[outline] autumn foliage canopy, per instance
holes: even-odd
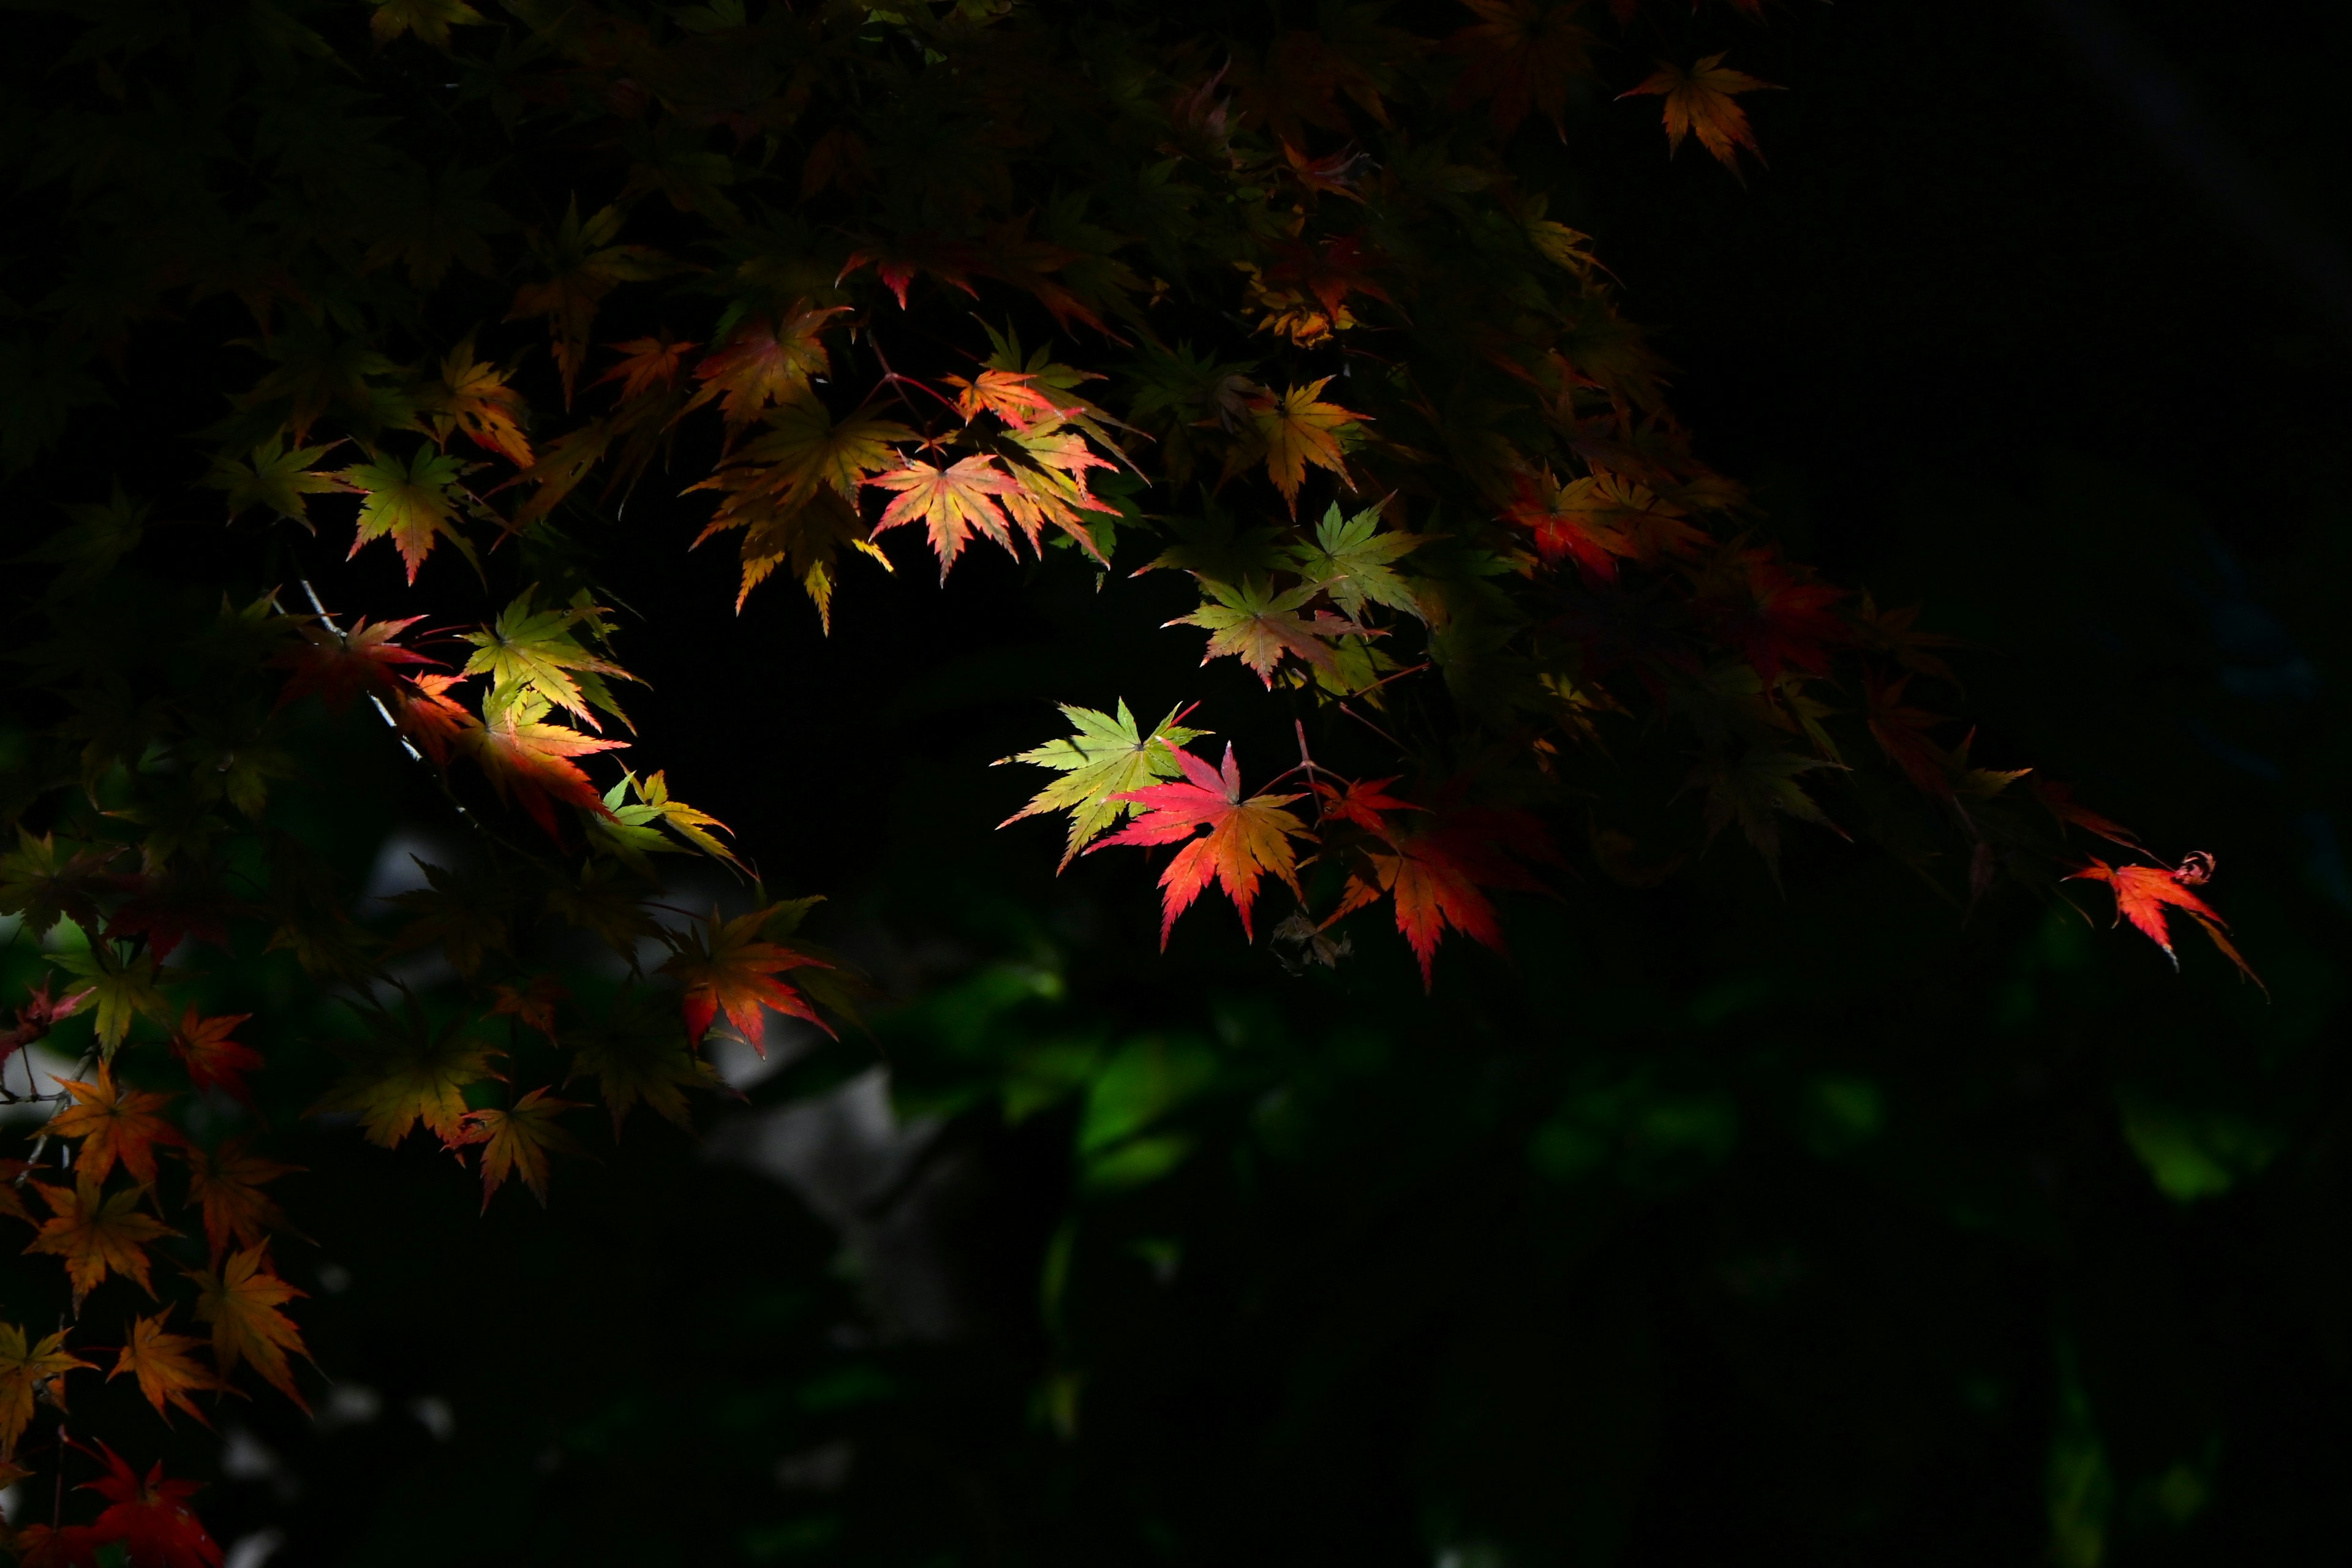
[[[24,23],[8,145],[48,242],[9,258],[0,344],[0,455],[23,482],[79,487],[65,512],[12,505],[0,908],[12,923],[1,1089],[16,1108],[0,1215],[55,1279],[0,1321],[0,1465],[90,1489],[103,1511],[10,1518],[21,1563],[219,1563],[182,1483],[138,1468],[139,1426],[83,1431],[82,1389],[127,1378],[159,1422],[210,1423],[226,1400],[310,1400],[318,1384],[284,1254],[337,1224],[331,1195],[288,1203],[255,1081],[333,1062],[309,1112],[385,1147],[425,1139],[471,1171],[486,1205],[537,1198],[640,1110],[686,1125],[719,1081],[703,1049],[719,1031],[761,1047],[779,1017],[854,1037],[865,982],[821,942],[824,907],[695,801],[709,793],[644,738],[631,647],[695,633],[636,616],[632,584],[723,552],[736,563],[709,618],[770,597],[828,629],[865,615],[883,574],[935,574],[952,595],[986,552],[1095,574],[1102,593],[1181,581],[1192,607],[1151,634],[1249,672],[1245,695],[1135,712],[1116,669],[1073,673],[1061,723],[1004,763],[1034,794],[1003,826],[1043,858],[1159,879],[1163,945],[1189,916],[1297,965],[1405,962],[1431,985],[1466,940],[1507,952],[1514,900],[1608,900],[1708,855],[1755,855],[1777,875],[1800,840],[1850,840],[1913,869],[1960,908],[2107,885],[2117,914],[2172,955],[2170,912],[2252,976],[2206,891],[2210,858],[2167,864],[2024,758],[1975,756],[1948,637],[1784,553],[1737,476],[1710,468],[1668,398],[1672,369],[1622,311],[1606,244],[1558,220],[1570,102],[1655,120],[1652,155],[1760,166],[1775,86],[1733,65],[1758,5],[1513,0],[1263,9],[970,0],[635,5],[623,0],[263,0],[226,7],[75,3]],[[363,905],[279,810],[287,782],[354,767],[412,773],[470,848]],[[697,860],[751,891],[742,913],[668,902],[667,869]],[[268,956],[270,988],[230,991],[215,978],[224,953]],[[138,448],[117,477],[89,454]]]

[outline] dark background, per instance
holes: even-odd
[[[600,1164],[564,1170],[547,1216],[511,1193],[477,1224],[471,1185],[423,1148],[390,1155],[320,1132],[297,1152],[337,1194],[338,1230],[283,1266],[308,1285],[328,1422],[257,1406],[205,1503],[224,1542],[276,1531],[280,1564],[511,1562],[1764,1563],[2344,1561],[2351,1305],[2341,968],[2352,903],[2344,861],[2343,578],[2347,134],[2325,89],[2352,23],[2326,7],[1870,6],[1783,6],[1732,58],[1790,89],[1749,100],[1771,164],[1739,183],[1694,148],[1664,157],[1652,100],[1591,106],[1570,132],[1614,142],[1554,214],[1587,229],[1679,369],[1675,399],[1711,462],[1748,482],[1790,552],[1975,642],[1962,667],[1981,761],[2063,776],[2168,855],[2208,849],[2268,1006],[2199,942],[2177,980],[2144,942],[2021,899],[1964,912],[1879,858],[1800,841],[1780,891],[1731,843],[1650,894],[1582,881],[1512,910],[1514,960],[1449,946],[1426,1000],[1395,940],[1368,931],[1337,973],[1293,977],[1204,907],[1160,958],[1148,879],[1113,855],[1052,879],[1052,827],[990,832],[1034,783],[981,766],[1052,731],[1048,700],[1129,701],[1147,718],[1247,676],[1193,669],[1191,634],[1138,631],[1169,585],[975,556],[942,592],[921,568],[850,574],[830,639],[781,591],[730,618],[727,560],[629,587],[624,656],[654,682],[644,740],[686,793],[735,826],[778,890],[831,893],[826,932],[876,973],[877,1038],[803,1055],[699,1148],[643,1113]],[[837,1089],[881,1054],[927,1140],[848,1131]],[[815,1094],[835,1109],[763,1143],[781,1107]],[[1156,687],[1096,689],[1096,663]]]

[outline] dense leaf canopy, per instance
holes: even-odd
[[[1670,396],[1675,371],[1629,313],[1601,192],[1691,166],[1739,199],[1793,94],[1736,62],[1803,63],[1750,1],[1235,5],[248,0],[217,7],[88,2],[17,7],[5,130],[25,234],[0,268],[0,458],[11,473],[0,884],[13,1147],[0,1216],[27,1226],[0,1316],[0,1466],[108,1505],[9,1507],[21,1562],[218,1563],[184,1483],[115,1453],[294,1486],[288,1432],[377,1426],[385,1386],[485,1466],[465,1484],[483,1561],[1575,1561],[1671,1555],[1637,1500],[1679,1465],[1776,1540],[1911,1547],[1953,1499],[1999,1497],[1975,1542],[2036,1542],[2074,1564],[2197,1526],[2221,1486],[2222,1415],[2172,1331],[2158,1212],[2252,1183],[2287,1149],[2334,992],[2281,917],[2242,940],[2218,856],[2123,826],[2148,723],[2039,724],[2032,700],[1962,689],[1969,651],[1902,595],[1806,565],[1754,475],[1707,460]],[[2130,506],[2099,477],[2042,501],[2088,551]],[[389,1523],[352,1551],[457,1562],[474,1548]],[[2261,1043],[2249,1078],[2193,1048],[2196,1028]],[[605,1488],[635,1472],[664,1496],[614,1518]],[[2106,1235],[2093,1194],[2122,1184],[2141,1218]],[[2182,594],[2169,563],[2110,609]],[[2074,668],[2012,626],[2040,671]]]

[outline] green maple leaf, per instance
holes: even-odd
[[[158,964],[152,952],[127,960],[114,943],[100,941],[86,952],[55,953],[52,962],[85,981],[94,1012],[94,1029],[106,1057],[110,1058],[126,1037],[131,1019],[142,1014],[170,1023],[170,1005],[158,988]]]
[[[454,26],[484,24],[485,18],[464,0],[373,0],[377,8],[371,24],[371,31],[377,39],[386,42],[412,30],[421,41],[445,52],[450,47],[449,28]]]
[[[460,1018],[435,1027],[412,999],[403,1019],[383,1011],[369,1019],[375,1039],[356,1055],[352,1070],[310,1111],[356,1114],[369,1141],[388,1148],[398,1144],[419,1121],[446,1142],[458,1135],[467,1109],[463,1090],[468,1085],[497,1075],[489,1066],[489,1058],[500,1052],[462,1033]]]
[[[616,1138],[626,1115],[641,1101],[671,1122],[685,1127],[691,1120],[686,1089],[714,1088],[719,1081],[715,1070],[690,1051],[674,1012],[664,1015],[625,995],[566,1042],[575,1047],[568,1083],[584,1076],[595,1078],[612,1117]]]
[[[1254,578],[1236,586],[1213,581],[1202,583],[1210,598],[1193,613],[1164,624],[1195,626],[1212,633],[1202,662],[1223,656],[1236,657],[1271,688],[1274,669],[1286,652],[1319,670],[1337,673],[1336,658],[1326,638],[1365,633],[1365,627],[1322,611],[1306,617],[1297,611],[1321,590],[1321,584],[1309,581],[1276,594],[1267,578]]]
[[[457,507],[463,493],[458,485],[464,464],[428,447],[419,447],[405,470],[392,458],[344,469],[334,477],[364,495],[352,554],[374,539],[389,536],[406,564],[408,580],[413,585],[418,570],[438,537],[446,536],[471,562],[474,552],[457,528]]]
[[[1066,775],[1048,784],[1020,811],[999,826],[1057,809],[1070,812],[1068,837],[1061,866],[1065,868],[1087,843],[1139,808],[1132,802],[1115,798],[1159,780],[1177,777],[1181,771],[1174,751],[1204,732],[1177,724],[1185,710],[1173,710],[1147,736],[1142,734],[1123,699],[1114,715],[1067,704],[1060,709],[1076,732],[998,762],[998,765],[1016,763],[1055,770]]]
[[[265,506],[279,516],[310,526],[305,498],[310,494],[344,492],[349,488],[331,475],[310,470],[311,466],[331,447],[328,446],[288,447],[282,435],[276,435],[252,449],[248,459],[215,456],[212,472],[202,484],[226,492],[228,515],[233,518],[256,506]]]
[[[646,854],[684,852],[680,846],[665,837],[658,829],[664,826],[706,854],[742,869],[741,861],[708,829],[726,827],[719,820],[670,795],[665,773],[658,771],[642,780],[630,772],[603,797],[610,816],[591,819],[591,831],[612,847],[625,859],[646,870]]]
[[[1359,618],[1367,601],[1424,618],[1424,611],[1412,589],[1390,564],[1425,542],[1423,535],[1379,531],[1380,511],[1376,506],[1345,519],[1335,502],[1318,524],[1313,543],[1295,546],[1288,552],[1293,564],[1309,583],[1318,584],[1345,616]]]
[[[464,668],[463,674],[488,674],[494,685],[484,705],[486,717],[491,717],[529,698],[562,709],[596,729],[591,704],[628,724],[602,677],[609,675],[634,679],[624,668],[597,656],[573,635],[575,626],[599,626],[600,610],[591,604],[542,611],[533,609],[533,591],[528,589],[503,611],[495,625],[462,635],[478,648]]]

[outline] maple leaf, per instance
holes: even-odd
[[[427,418],[436,440],[445,444],[452,430],[461,430],[478,446],[510,459],[519,468],[530,468],[535,458],[520,426],[527,416],[523,400],[493,364],[476,360],[471,338],[459,343],[443,359],[438,380],[419,400],[418,411]]]
[[[332,448],[331,445],[289,447],[281,433],[251,448],[248,458],[215,457],[212,473],[201,483],[226,493],[227,512],[232,519],[257,506],[267,507],[278,515],[312,527],[306,510],[308,495],[349,492],[349,487],[331,474],[313,470],[310,466]]]
[[[1660,500],[1650,489],[1598,468],[1593,472],[1556,487],[1548,472],[1539,476],[1521,475],[1506,516],[1533,532],[1538,552],[1548,563],[1571,557],[1589,578],[1604,583],[1615,579],[1617,556],[1653,561],[1664,551],[1685,552],[1706,537],[1675,503]]]
[[[676,264],[646,246],[615,244],[624,216],[617,205],[606,205],[583,223],[575,199],[568,206],[562,222],[551,236],[530,233],[531,247],[550,275],[548,280],[519,289],[506,320],[547,317],[553,354],[562,379],[565,407],[571,406],[577,376],[585,363],[591,327],[602,300],[622,282],[650,280],[676,269]]]
[[[100,941],[82,952],[61,952],[52,955],[51,962],[89,982],[85,989],[95,1012],[94,1029],[104,1054],[110,1058],[127,1035],[132,1017],[142,1015],[161,1020],[168,1019],[168,1003],[158,987],[158,958],[152,950],[132,958],[125,957],[114,942]]]
[[[1118,797],[1154,780],[1178,777],[1181,772],[1176,750],[1205,732],[1180,725],[1190,708],[1175,709],[1146,737],[1140,731],[1125,701],[1118,700],[1115,715],[1066,704],[1059,708],[1076,732],[992,764],[1023,763],[1054,770],[1065,775],[1049,784],[998,827],[1050,811],[1066,810],[1071,814],[1066,850],[1056,872],[1066,868],[1087,843],[1138,810],[1136,804]]]
[[[194,1337],[170,1332],[164,1328],[171,1308],[163,1312],[136,1319],[106,1381],[127,1373],[133,1373],[140,1390],[159,1415],[168,1417],[167,1405],[185,1411],[209,1428],[211,1422],[189,1397],[192,1392],[219,1389],[224,1385],[214,1373],[199,1364],[191,1354],[204,1342]]]
[[[498,489],[522,483],[535,486],[528,499],[516,509],[509,528],[519,533],[549,515],[603,460],[620,426],[614,419],[601,418],[568,432],[551,443],[533,466],[506,481]]]
[[[1359,619],[1367,602],[1427,618],[1415,593],[1391,564],[1428,541],[1425,536],[1398,531],[1380,532],[1381,509],[1376,506],[1345,518],[1335,501],[1319,522],[1312,543],[1292,546],[1287,558],[1305,579],[1325,592],[1346,617]]]
[[[1462,932],[1498,952],[1507,951],[1499,918],[1484,888],[1541,891],[1544,885],[1527,868],[1529,860],[1558,864],[1559,854],[1538,822],[1524,812],[1448,804],[1434,806],[1392,797],[1384,791],[1391,778],[1337,786],[1317,780],[1324,819],[1349,822],[1376,835],[1381,845],[1365,849],[1372,879],[1355,874],[1328,924],[1386,894],[1392,898],[1396,925],[1417,956],[1426,989],[1433,984],[1433,955],[1448,928]]]
[[[1706,784],[1708,793],[1705,815],[1710,841],[1734,820],[1776,873],[1780,843],[1777,817],[1783,815],[1845,835],[1821,809],[1798,781],[1805,773],[1836,764],[1759,745],[1748,748],[1736,761],[1720,754],[1709,756],[1691,776],[1691,782]]]
[[[685,984],[682,1010],[689,1040],[697,1046],[719,1013],[761,1055],[765,1056],[763,1007],[797,1017],[834,1033],[798,990],[772,977],[782,971],[803,966],[832,967],[825,961],[789,946],[761,940],[761,934],[780,907],[761,908],[724,922],[714,906],[706,927],[689,925],[667,937],[676,951],[661,970]]]
[[[499,711],[493,719],[463,737],[502,799],[517,800],[551,837],[560,838],[552,806],[560,801],[600,816],[606,812],[601,795],[572,758],[626,747],[626,742],[586,735],[566,727],[543,722],[550,705],[537,697],[522,697]]]
[[[902,240],[869,245],[849,255],[835,279],[835,286],[871,265],[903,310],[908,309],[908,290],[917,273],[927,271],[976,300],[977,294],[967,275],[974,267],[969,247],[920,236]]]
[[[70,920],[86,931],[97,931],[103,923],[97,897],[118,889],[121,882],[104,868],[125,852],[119,845],[98,846],[71,851],[61,858],[54,834],[36,838],[19,821],[17,848],[0,858],[0,913],[20,916],[26,928],[36,936],[44,934],[61,919]]]
[[[352,1071],[309,1112],[345,1112],[356,1115],[368,1140],[386,1148],[397,1145],[421,1120],[429,1131],[446,1142],[454,1135],[467,1109],[462,1093],[466,1086],[494,1076],[488,1058],[500,1053],[462,1033],[462,1018],[434,1026],[412,1000],[404,1022],[385,1012],[370,1016],[374,1041],[360,1054]]]
[[[130,1188],[107,1197],[88,1172],[78,1172],[72,1189],[34,1183],[55,1216],[43,1222],[38,1236],[24,1251],[58,1256],[64,1259],[72,1287],[74,1310],[77,1315],[86,1296],[112,1271],[132,1278],[151,1297],[154,1296],[144,1244],[178,1234],[151,1216],[134,1211],[146,1189]]]
[[[2092,880],[2107,883],[2116,899],[2118,923],[2126,920],[2159,947],[2178,972],[2179,959],[2170,941],[2167,911],[2177,909],[2200,925],[2215,946],[2267,995],[2267,988],[2225,933],[2229,928],[2221,916],[2191,889],[2210,880],[2216,867],[2212,855],[2193,851],[2176,868],[2134,865],[2111,866],[2096,857],[2064,879]]]
[[[813,376],[830,374],[831,361],[820,336],[827,321],[848,310],[845,305],[813,309],[803,298],[780,325],[762,317],[748,321],[736,330],[726,346],[705,356],[696,366],[695,377],[703,384],[675,419],[714,399],[720,399],[720,412],[730,437],[771,405],[808,389]]]
[[[251,1363],[265,1378],[308,1414],[310,1407],[296,1384],[287,1353],[310,1357],[298,1328],[278,1310],[286,1302],[308,1294],[284,1282],[269,1266],[266,1240],[233,1254],[222,1268],[184,1271],[198,1284],[197,1319],[212,1325],[212,1342],[216,1364],[224,1383],[241,1362]]]
[[[393,715],[398,731],[437,764],[446,764],[453,750],[481,725],[479,719],[468,709],[446,694],[451,688],[466,678],[458,675],[425,674],[399,682],[393,701]]]
[[[130,1089],[117,1089],[109,1063],[100,1062],[96,1084],[58,1079],[58,1083],[75,1101],[60,1109],[42,1130],[50,1136],[82,1140],[75,1163],[77,1172],[86,1172],[92,1182],[102,1184],[119,1160],[142,1186],[152,1185],[156,1178],[154,1144],[176,1145],[185,1142],[184,1135],[159,1112],[176,1095]]]
[[[549,1157],[554,1153],[581,1154],[585,1151],[558,1121],[562,1112],[581,1108],[578,1102],[549,1098],[545,1088],[531,1090],[516,1100],[511,1110],[488,1109],[469,1111],[454,1146],[480,1144],[484,1212],[497,1188],[517,1174],[544,1206],[548,1201]]]
[[[312,622],[299,624],[300,644],[279,653],[272,661],[292,670],[274,706],[280,709],[308,694],[317,693],[330,712],[341,712],[356,696],[392,697],[400,689],[395,667],[437,664],[434,659],[393,639],[425,617],[414,616],[373,624],[362,616],[348,632],[338,633],[331,626]]]
[[[1204,579],[1202,585],[1210,598],[1192,614],[1164,624],[1199,626],[1212,633],[1202,662],[1228,654],[1238,658],[1271,688],[1274,669],[1286,653],[1318,668],[1337,673],[1337,660],[1326,639],[1349,635],[1370,635],[1368,628],[1319,610],[1307,618],[1297,611],[1321,590],[1321,584],[1310,581],[1276,594],[1267,579],[1253,579],[1236,586]]]
[[[457,528],[457,502],[463,492],[458,483],[463,463],[427,446],[420,446],[404,470],[394,457],[343,469],[335,477],[363,496],[352,555],[374,539],[389,537],[403,558],[410,584],[438,538],[446,537],[471,561],[472,548]]]
[[[372,0],[376,9],[371,20],[371,32],[381,42],[388,42],[412,30],[420,40],[445,53],[450,49],[449,27],[456,26],[485,24],[485,18],[464,0]]]
[[[1220,770],[1189,751],[1174,751],[1183,781],[1145,786],[1113,798],[1149,808],[1116,833],[1093,844],[1086,853],[1118,845],[1184,844],[1159,879],[1163,891],[1162,949],[1166,947],[1174,921],[1214,879],[1237,908],[1246,936],[1253,938],[1252,907],[1263,876],[1271,873],[1297,893],[1295,852],[1289,839],[1314,837],[1304,823],[1282,806],[1301,797],[1297,794],[1243,796],[1235,753],[1229,743]]]
[[[110,1501],[91,1525],[59,1529],[24,1554],[25,1568],[59,1568],[117,1562],[141,1568],[223,1568],[224,1554],[185,1502],[200,1488],[196,1483],[165,1478],[159,1460],[143,1479],[101,1441],[99,1447],[109,1473],[77,1489],[97,1491]],[[53,1558],[46,1553],[51,1544],[58,1549]]]
[[[626,670],[590,651],[572,633],[577,626],[601,626],[603,608],[583,601],[564,609],[534,610],[534,590],[527,589],[501,613],[496,624],[460,635],[477,648],[461,670],[462,675],[488,674],[493,688],[484,703],[485,717],[495,724],[499,712],[528,697],[560,709],[598,729],[591,705],[627,723],[603,677],[636,679]]]
[[[862,483],[898,491],[871,531],[877,535],[904,522],[926,523],[932,546],[940,562],[942,581],[973,531],[1011,551],[1009,521],[995,500],[1015,488],[1015,481],[985,455],[962,458],[945,469],[919,460],[908,460],[904,468],[874,475]]]
[[[1727,551],[1710,571],[1700,604],[1725,639],[1738,646],[1769,687],[1778,682],[1782,663],[1819,675],[1828,669],[1826,646],[1846,640],[1846,627],[1829,607],[1846,595],[1843,591],[1813,581],[1779,561],[1766,548]]]
[[[685,368],[686,352],[698,346],[695,341],[673,340],[666,331],[655,336],[643,337],[607,346],[624,356],[621,362],[592,383],[592,386],[617,380],[623,384],[619,397],[623,403],[634,402],[651,394],[674,390]]]
[[[1687,70],[1661,60],[1653,75],[1619,98],[1656,94],[1664,97],[1663,116],[1671,153],[1677,151],[1687,134],[1696,133],[1703,147],[1735,173],[1738,170],[1738,149],[1744,147],[1764,162],[1745,110],[1736,101],[1736,95],[1757,90],[1779,90],[1779,86],[1722,65],[1724,52],[1705,57]]]
[[[1872,671],[1865,679],[1867,723],[1884,752],[1924,794],[1947,799],[1954,795],[1952,757],[1927,733],[1934,725],[1948,721],[1947,716],[1904,705],[1902,699],[1910,676],[1887,682]]]
[[[646,852],[681,852],[682,847],[665,838],[656,826],[667,827],[698,849],[740,870],[746,869],[733,853],[707,829],[726,827],[719,819],[670,795],[665,772],[659,771],[642,780],[629,772],[603,796],[608,816],[592,820],[592,832],[642,868]]]
[[[803,385],[785,395],[763,418],[770,431],[734,452],[720,474],[692,488],[748,489],[751,475],[740,479],[730,477],[733,470],[756,466],[758,489],[793,500],[805,499],[820,486],[828,485],[843,497],[854,499],[868,475],[890,467],[900,459],[889,443],[917,439],[915,430],[861,407],[838,423],[811,388]]]
[[[1250,424],[1263,445],[1268,474],[1296,516],[1297,497],[1307,465],[1331,470],[1353,489],[1342,458],[1347,440],[1364,416],[1318,399],[1330,378],[1326,376],[1305,386],[1294,386],[1278,395],[1265,388],[1248,397],[1245,405]]]
[[[63,1350],[66,1333],[63,1330],[29,1343],[25,1331],[17,1325],[0,1321],[0,1462],[9,1459],[33,1416],[36,1398],[53,1382],[73,1370],[96,1370],[94,1365]]]
[[[818,611],[824,632],[830,633],[830,608],[841,552],[845,547],[874,560],[887,571],[896,571],[893,562],[871,542],[856,505],[829,488],[820,488],[804,501],[777,501],[767,496],[738,497],[727,503],[704,533],[749,524],[740,546],[742,569],[736,605],[739,614],[749,593],[780,566],[786,566]]]
[[[242,1137],[231,1137],[212,1152],[192,1145],[186,1154],[190,1175],[186,1204],[199,1206],[211,1253],[216,1259],[226,1247],[231,1234],[246,1246],[255,1245],[272,1230],[289,1228],[281,1208],[261,1187],[285,1175],[305,1168],[270,1160],[250,1153]]]
[[[491,1009],[493,1015],[510,1016],[551,1041],[555,1040],[556,1005],[570,994],[551,974],[534,975],[527,986],[520,990],[504,982],[491,987],[496,999]]]
[[[593,1077],[610,1112],[616,1139],[627,1114],[641,1101],[677,1126],[688,1126],[692,1114],[684,1089],[713,1088],[722,1082],[712,1067],[690,1050],[673,1015],[666,1020],[635,1006],[623,1005],[594,1020],[570,1040],[574,1047],[571,1078]]]
[[[1092,495],[1087,477],[1088,469],[1116,468],[1110,460],[1095,455],[1079,434],[1040,426],[1013,434],[1004,445],[1005,470],[1013,483],[1002,497],[1002,508],[1029,540],[1033,550],[1041,548],[1042,531],[1049,525],[1063,531],[1107,569],[1110,563],[1082,514],[1090,512],[1108,517],[1121,516],[1120,509]]]
[[[2061,824],[2078,826],[2127,848],[2146,853],[2137,837],[2128,828],[2074,801],[2071,785],[2042,776],[2036,779],[2032,787],[2036,796]]]
[[[452,967],[467,979],[475,975],[487,952],[508,952],[512,910],[502,888],[473,878],[461,878],[412,855],[412,861],[425,875],[428,886],[394,895],[384,900],[415,916],[394,939],[394,951],[408,951],[436,944]]]
[[[1591,75],[1591,35],[1574,21],[1581,0],[1463,0],[1480,20],[1456,32],[1444,46],[1445,51],[1465,57],[1465,63],[1453,91],[1457,108],[1486,97],[1496,132],[1507,135],[1523,121],[1531,109],[1539,110],[1558,127],[1562,121],[1569,80]]]

